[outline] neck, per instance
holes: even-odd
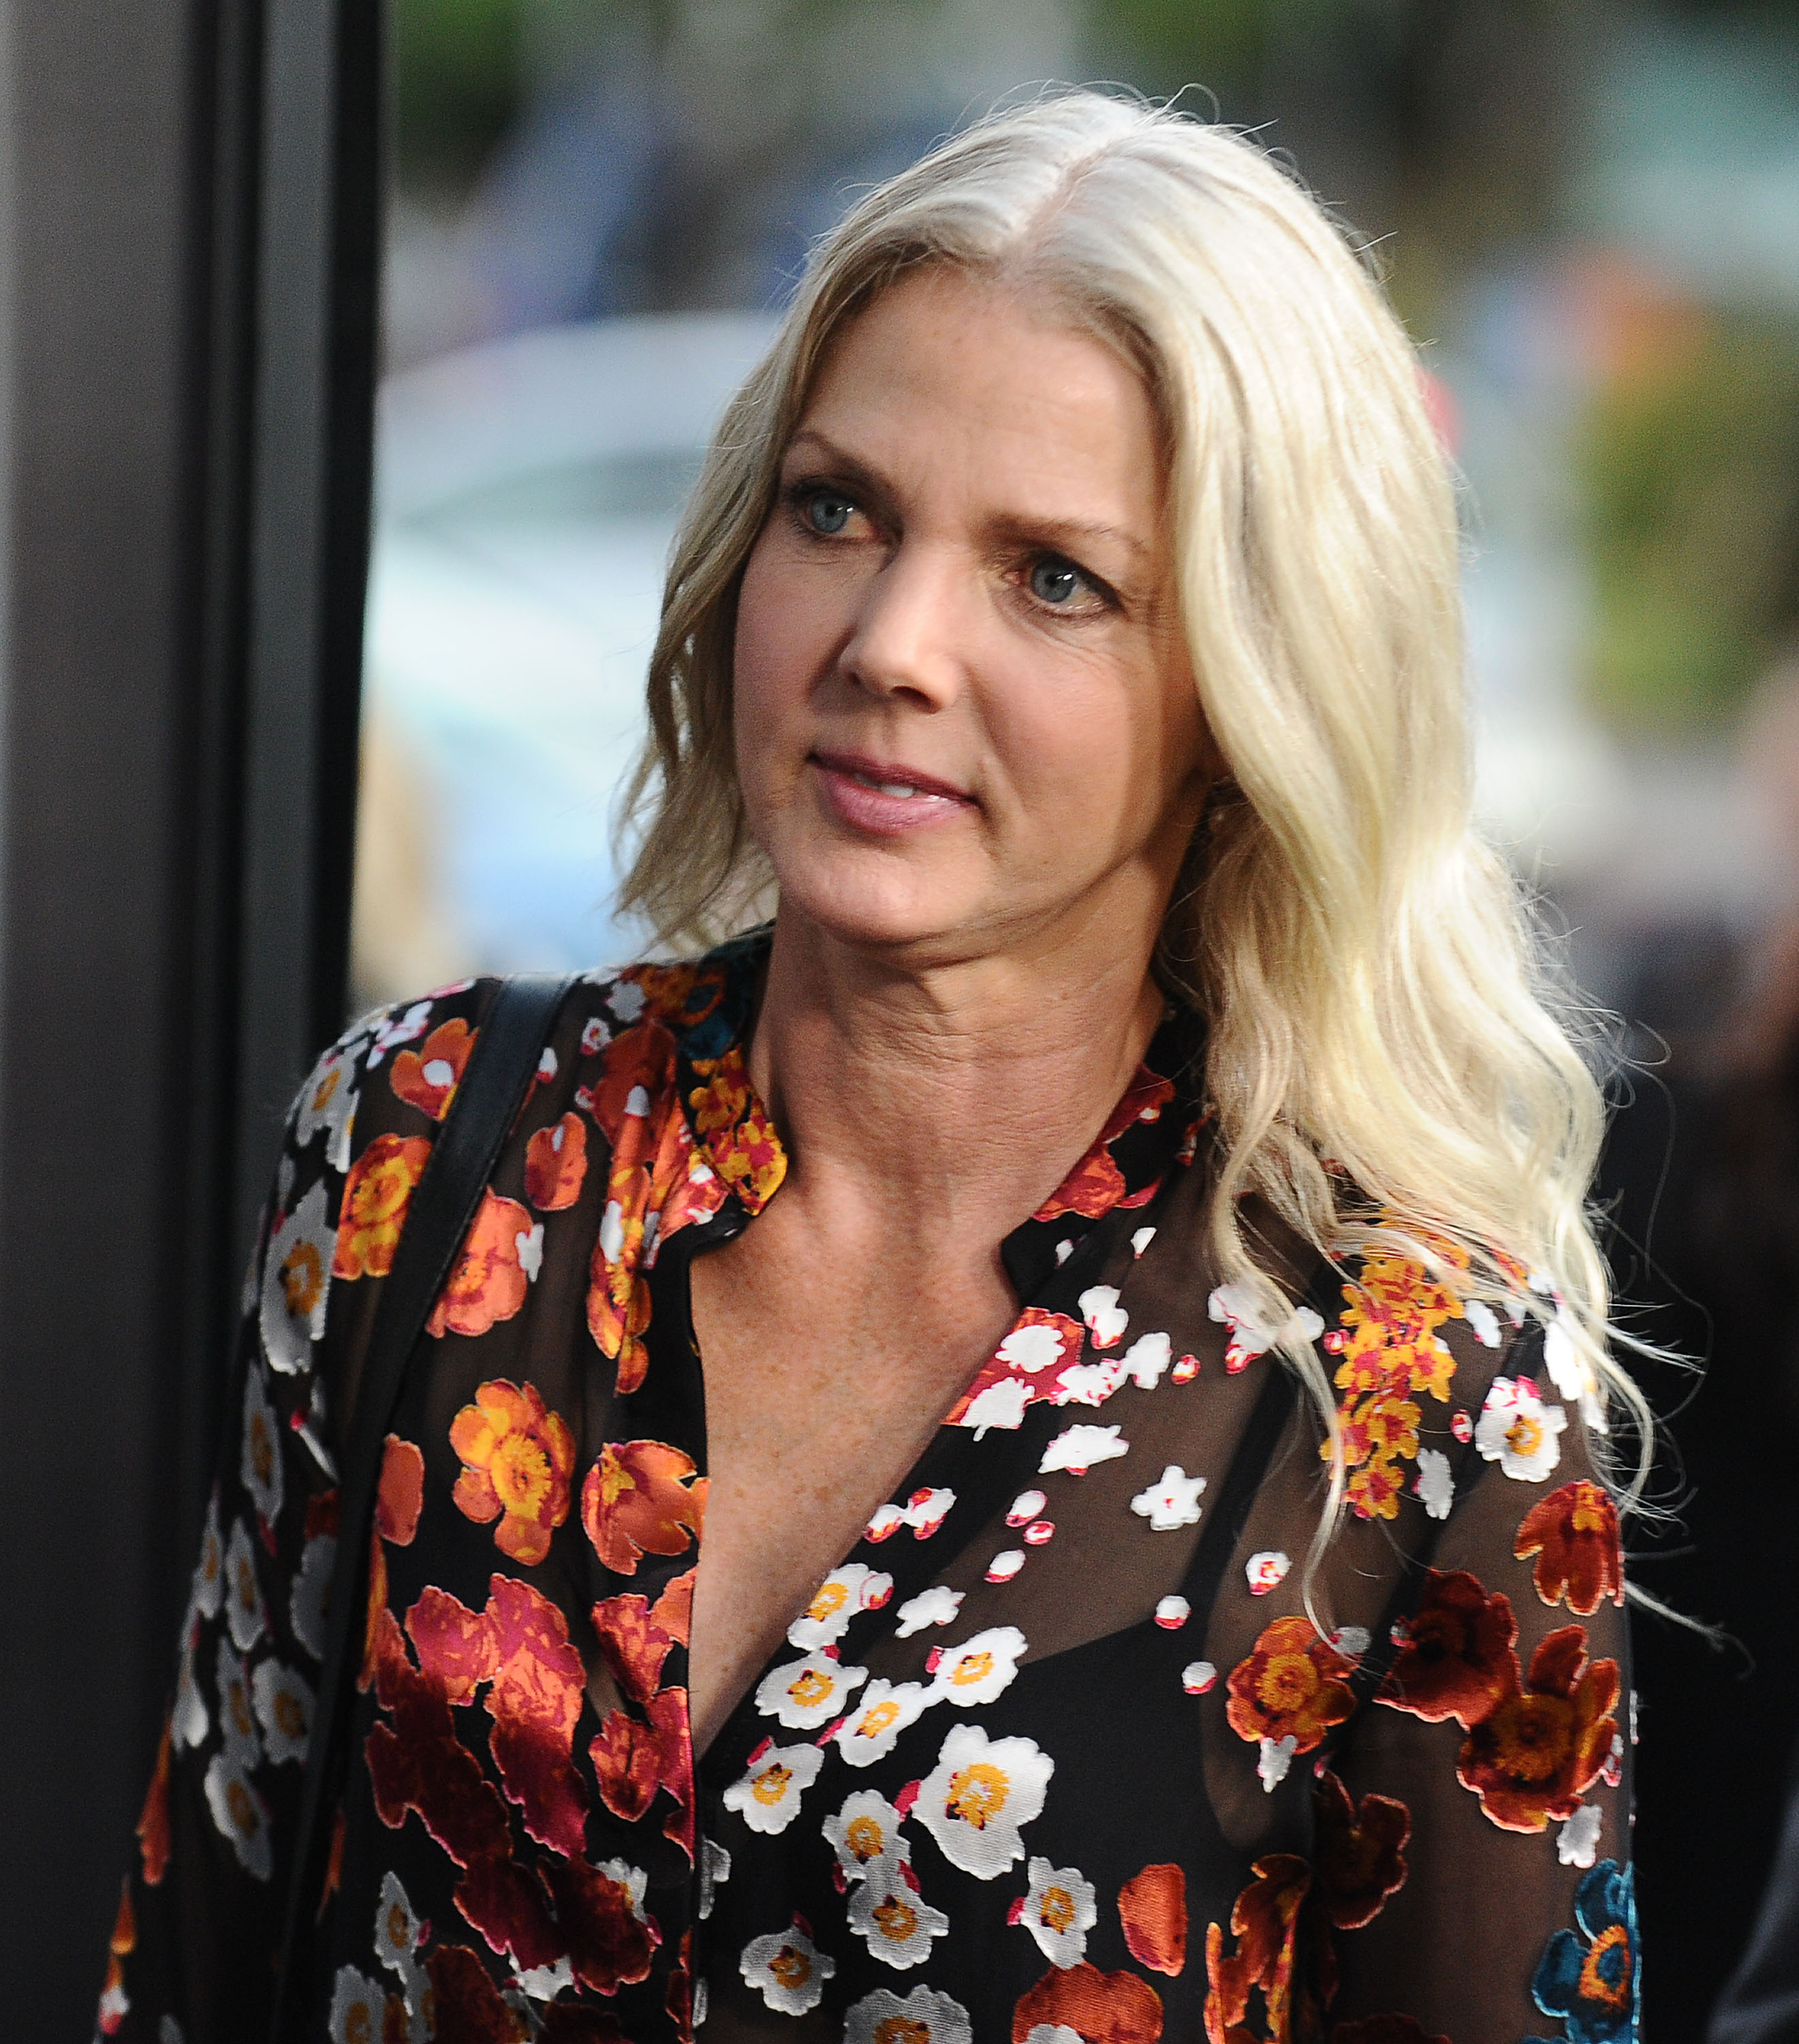
[[[1149,941],[1134,947],[1076,938],[1043,942],[1022,951],[914,967],[846,944],[802,915],[784,909],[777,923],[750,1059],[752,1078],[781,1128],[791,1155],[789,1192],[840,1212],[846,1204],[870,1220],[889,1209],[915,1235],[923,1214],[932,1231],[975,1228],[991,1239],[1036,1208],[1078,1159],[1133,1074],[1162,1012],[1162,997],[1149,976]]]

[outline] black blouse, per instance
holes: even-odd
[[[704,1377],[689,1309],[689,1259],[750,1227],[783,1181],[781,1139],[747,1082],[743,1040],[763,937],[689,965],[641,967],[574,988],[432,1322],[434,1359],[406,1384],[384,1463],[352,1750],[307,1974],[321,2040],[850,2040],[850,2044],[1113,2044],[1324,2038],[1333,2044],[1633,2038],[1640,1973],[1631,1892],[1622,1575],[1615,1512],[1590,1459],[1585,1371],[1524,1271],[1509,1312],[1461,1297],[1400,1254],[1334,1270],[1264,1228],[1341,1416],[1352,1511],[1303,1593],[1329,1472],[1313,1408],[1243,1299],[1212,1270],[1203,1228],[1211,1165],[1195,1031],[1172,1019],[1080,1165],[1002,1246],[1020,1316],[697,1763],[688,1731],[686,1644],[707,1484]],[[336,1533],[336,1443],[410,1197],[494,989],[484,981],[368,1017],[323,1059],[297,1101],[246,1302],[224,1457],[181,1641],[178,1684],[113,1938],[100,2031],[158,2044],[224,2044],[263,2034]]]

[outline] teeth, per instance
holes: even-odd
[[[911,784],[876,781],[861,773],[854,773],[850,777],[861,785],[889,796],[901,798],[907,798],[915,796],[919,791]]]

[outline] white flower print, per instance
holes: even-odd
[[[1097,1923],[1095,1888],[1074,1866],[1056,1869],[1046,1858],[1033,1857],[1028,1862],[1029,1887],[1013,1918],[1028,1929],[1043,1954],[1056,1966],[1063,1969],[1078,1964],[1084,1956],[1087,1934]]]
[[[1231,1332],[1225,1357],[1227,1370],[1239,1370],[1283,1340],[1292,1339],[1308,1343],[1316,1342],[1324,1331],[1321,1316],[1310,1307],[1298,1308],[1286,1321],[1275,1324],[1264,1319],[1257,1296],[1246,1286],[1228,1283],[1216,1289],[1210,1296],[1207,1309],[1213,1321],[1227,1325]]]
[[[1414,1493],[1424,1504],[1428,1516],[1440,1520],[1448,1517],[1456,1492],[1448,1457],[1440,1450],[1421,1447],[1417,1457],[1417,1473],[1414,1486]]]
[[[314,1696],[311,1687],[298,1674],[271,1658],[259,1663],[254,1671],[251,1688],[256,1716],[262,1727],[269,1758],[274,1762],[305,1762],[314,1710]]]
[[[842,2044],[972,2044],[972,2031],[968,2011],[949,1995],[921,1984],[903,1999],[884,1989],[876,1990],[852,2005],[846,2015]],[[1064,2034],[1076,2044],[1080,2041],[1069,2031]]]
[[[315,1659],[322,1659],[326,1642],[325,1604],[330,1587],[337,1544],[334,1536],[320,1533],[305,1541],[301,1564],[293,1585],[290,1600],[290,1620],[297,1641]]]
[[[805,1610],[790,1626],[787,1636],[790,1645],[804,1650],[815,1651],[834,1644],[860,1611],[880,1608],[892,1595],[892,1576],[877,1573],[865,1564],[848,1563],[832,1571],[815,1593]]]
[[[421,1925],[397,1875],[389,1870],[384,1877],[378,1900],[374,1931],[374,1947],[381,1962],[400,1978],[409,2003],[412,2002],[413,1985],[421,1977],[416,1954],[421,1933]]]
[[[988,1566],[984,1577],[988,1582],[999,1583],[1010,1581],[1022,1570],[1026,1558],[1022,1550],[1005,1550],[995,1554]]]
[[[843,1668],[827,1653],[811,1654],[772,1670],[759,1684],[755,1696],[758,1709],[764,1716],[773,1716],[784,1728],[814,1730],[840,1716],[849,1704],[851,1692],[867,1678],[865,1668]]]
[[[228,1762],[252,1769],[261,1764],[263,1756],[247,1666],[226,1639],[220,1639],[216,1664],[216,1681],[224,1755]]]
[[[1079,1296],[1078,1306],[1096,1348],[1112,1347],[1121,1339],[1128,1324],[1128,1313],[1118,1305],[1119,1293],[1116,1287],[1100,1285],[1090,1288]]]
[[[1116,1424],[1102,1427],[1088,1423],[1072,1426],[1047,1444],[1039,1465],[1040,1475],[1064,1470],[1074,1475],[1084,1475],[1094,1466],[1128,1453],[1129,1443],[1121,1438],[1121,1427]]]
[[[952,1728],[941,1750],[937,1766],[921,1784],[913,1812],[952,1864],[980,1879],[993,1879],[1025,1855],[1021,1829],[1041,1813],[1055,1762],[1028,1737],[1010,1737],[993,1742],[979,1723],[961,1723]]]
[[[846,1764],[858,1768],[873,1764],[890,1753],[901,1733],[938,1699],[938,1690],[917,1682],[892,1683],[884,1678],[872,1681],[845,1718],[834,1738]]]
[[[1080,1404],[1095,1408],[1104,1403],[1123,1384],[1124,1376],[1122,1363],[1114,1359],[1072,1364],[1059,1374],[1052,1402],[1059,1407]]]
[[[739,1812],[749,1829],[769,1836],[784,1831],[798,1814],[803,1793],[816,1778],[823,1762],[823,1754],[814,1745],[766,1748],[753,1758],[744,1777],[723,1791],[723,1807]]]
[[[1172,1361],[1171,1339],[1166,1332],[1146,1333],[1134,1342],[1122,1358],[1122,1374],[1134,1381],[1139,1389],[1153,1390]]]
[[[1261,1550],[1252,1555],[1245,1566],[1248,1585],[1254,1595],[1266,1595],[1283,1581],[1291,1566],[1289,1556],[1282,1550]]]
[[[746,1982],[760,1991],[770,2010],[792,2016],[807,2014],[821,2001],[825,1983],[837,1972],[835,1961],[820,1950],[796,1922],[786,1931],[754,1939],[744,1948],[738,1964]]]
[[[1257,1771],[1266,1792],[1270,1792],[1287,1777],[1297,1746],[1295,1735],[1288,1733],[1278,1740],[1264,1736],[1260,1741]]]
[[[1033,1488],[1019,1493],[1005,1516],[1007,1526],[1019,1527],[1038,1518],[1043,1512],[1047,1500],[1044,1491]]]
[[[267,1251],[261,1293],[259,1323],[264,1351],[272,1367],[290,1375],[308,1366],[312,1346],[324,1333],[336,1231],[328,1212],[326,1189],[323,1181],[311,1189],[278,1228]]]
[[[1558,1855],[1560,1864],[1590,1869],[1594,1863],[1603,1822],[1603,1813],[1598,1805],[1582,1803],[1562,1824],[1557,1838]]]
[[[329,2015],[329,2034],[333,2044],[370,2044],[382,2037],[386,1996],[383,1985],[346,1964],[337,1973]]]
[[[1590,1366],[1581,1354],[1569,1331],[1569,1319],[1565,1308],[1559,1306],[1557,1316],[1544,1330],[1543,1353],[1545,1368],[1556,1389],[1563,1397],[1578,1404],[1585,1424],[1598,1433],[1609,1433],[1603,1404],[1598,1397],[1597,1381]]]
[[[616,982],[607,994],[607,1004],[616,1020],[627,1028],[635,1024],[642,1013],[646,1003],[643,989],[635,981],[624,978]]]
[[[205,1793],[215,1825],[232,1845],[240,1862],[254,1878],[265,1882],[271,1877],[273,1861],[269,1812],[243,1765],[221,1751],[209,1763],[204,1778]]]
[[[1215,1685],[1218,1677],[1216,1666],[1208,1661],[1201,1660],[1188,1664],[1182,1672],[1183,1687],[1188,1694],[1207,1694]]]
[[[821,1828],[835,1852],[840,1869],[848,1881],[861,1881],[880,1863],[910,1861],[910,1842],[900,1830],[903,1819],[897,1808],[876,1790],[859,1790],[850,1794],[837,1816],[826,1818]]]
[[[347,1171],[349,1149],[359,1096],[353,1085],[355,1051],[334,1049],[320,1059],[301,1091],[297,1107],[294,1139],[297,1147],[305,1147],[323,1130],[326,1136],[326,1161],[334,1170]]]
[[[935,1534],[956,1501],[956,1492],[947,1487],[921,1488],[910,1498],[903,1514],[903,1522],[910,1527],[915,1539],[925,1539]]]
[[[729,1882],[732,1858],[727,1849],[711,1838],[700,1839],[698,1916],[703,1920],[709,1919],[714,1904],[715,1888]]]
[[[1030,1385],[1017,1377],[1006,1377],[989,1385],[972,1400],[960,1424],[973,1429],[978,1441],[991,1428],[1016,1430],[1033,1399]]]
[[[266,1624],[264,1609],[256,1576],[251,1538],[242,1520],[235,1520],[226,1549],[224,1606],[230,1635],[240,1652],[247,1652],[263,1635]]]
[[[1016,1327],[999,1343],[995,1358],[1007,1367],[1034,1374],[1061,1362],[1064,1353],[1063,1336],[1055,1325],[1035,1323]]]
[[[1201,1517],[1200,1496],[1207,1486],[1204,1476],[1188,1477],[1177,1464],[1167,1466],[1159,1482],[1147,1488],[1132,1499],[1131,1508],[1136,1515],[1147,1519],[1152,1531],[1169,1531],[1197,1523]]]
[[[873,1866],[849,1900],[846,1914],[850,1927],[865,1940],[871,1954],[896,1969],[904,1969],[925,1963],[930,1957],[933,1939],[946,1935],[949,1927],[948,1915],[927,1904],[916,1889],[915,1877],[908,1864],[885,1862]]]
[[[209,1620],[217,1617],[223,1596],[224,1573],[224,1550],[221,1530],[218,1496],[216,1490],[209,1500],[200,1554],[194,1575],[191,1594],[191,1608]]]
[[[1353,1662],[1359,1662],[1367,1652],[1371,1643],[1371,1633],[1367,1628],[1353,1625],[1343,1625],[1334,1629],[1329,1635],[1329,1643],[1340,1654]]]
[[[260,1363],[253,1359],[246,1375],[240,1475],[243,1485],[264,1521],[272,1526],[279,1515],[283,1497],[283,1475],[277,1416],[267,1394],[265,1374]]]
[[[544,1224],[539,1222],[515,1234],[515,1243],[520,1267],[524,1271],[528,1282],[535,1282],[541,1270],[545,1237]]]
[[[553,2002],[559,1994],[574,1987],[575,1982],[570,1958],[565,1954],[552,1965],[519,1971],[516,1976],[518,1988],[531,2000]]]
[[[1543,1482],[1559,1462],[1561,1452],[1559,1437],[1567,1424],[1565,1408],[1541,1402],[1534,1381],[1526,1376],[1513,1380],[1501,1376],[1494,1378],[1475,1428],[1475,1443],[1484,1460],[1498,1462],[1506,1477],[1535,1483]]]
[[[619,1857],[598,1863],[597,1870],[625,1891],[631,1911],[639,1922],[647,1921],[644,1904],[647,1889],[647,1870],[636,1866]]]
[[[1501,1331],[1497,1317],[1490,1305],[1479,1299],[1470,1299],[1463,1304],[1463,1315],[1470,1327],[1483,1346],[1490,1348],[1498,1347],[1501,1339]]]
[[[1008,1687],[1017,1674],[1018,1658],[1028,1648],[1026,1636],[1014,1626],[984,1629],[960,1646],[941,1650],[935,1669],[935,1695],[957,1706],[967,1709],[992,1702]]]
[[[1151,1225],[1140,1228],[1133,1231],[1130,1239],[1133,1257],[1141,1258],[1157,1231],[1156,1227]]]
[[[930,1625],[947,1625],[953,1621],[966,1593],[935,1584],[900,1605],[895,1636],[902,1639],[911,1637]]]
[[[1159,1600],[1154,1612],[1155,1623],[1160,1627],[1169,1630],[1178,1629],[1185,1624],[1191,1615],[1191,1604],[1187,1598],[1178,1594],[1170,1594]]]
[[[209,1727],[209,1716],[196,1677],[194,1656],[198,1625],[190,1623],[188,1634],[184,1639],[180,1657],[176,1694],[171,1712],[171,1738],[176,1747],[198,1747],[205,1741]]]
[[[428,998],[414,1004],[397,1017],[389,1009],[377,1024],[374,1040],[366,1062],[370,1070],[382,1063],[389,1051],[424,1035],[433,1002]]]

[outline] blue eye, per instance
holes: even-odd
[[[834,536],[842,532],[854,508],[849,500],[834,491],[820,490],[810,493],[804,501],[803,513],[807,523],[813,530],[824,536]]]
[[[1034,596],[1046,604],[1060,606],[1067,605],[1084,586],[1084,578],[1070,563],[1053,555],[1041,559],[1031,567],[1028,584]]]

